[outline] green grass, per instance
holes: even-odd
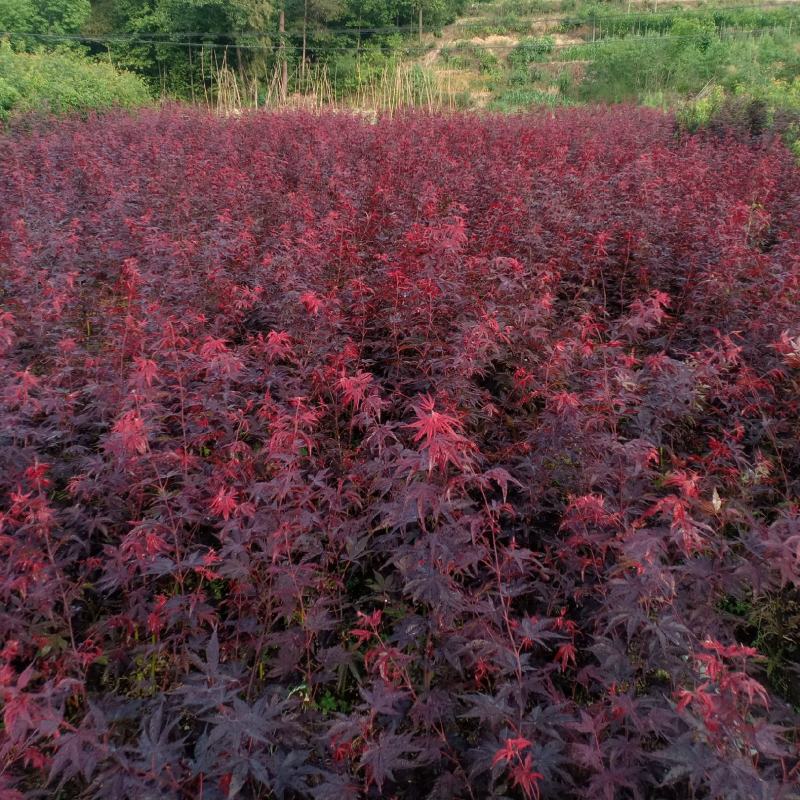
[[[491,110],[506,112],[518,112],[527,110],[534,107],[561,107],[575,104],[563,95],[532,87],[528,88],[510,87],[495,94],[487,107]]]

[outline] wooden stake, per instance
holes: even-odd
[[[302,43],[302,72],[305,77],[306,61],[307,30],[308,10],[308,0],[304,0],[304,13],[303,20]]]
[[[288,66],[285,51],[285,11],[281,9],[279,15],[280,48],[281,68],[281,77],[280,94],[282,103],[286,103],[288,92]]]

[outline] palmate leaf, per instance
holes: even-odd
[[[419,755],[421,748],[415,744],[412,736],[405,734],[397,734],[385,733],[380,735],[379,739],[368,744],[359,762],[360,766],[366,769],[369,782],[374,782],[380,790],[387,781],[395,780],[395,771],[406,769],[420,764]]]

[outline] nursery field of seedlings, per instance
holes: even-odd
[[[262,114],[226,119],[180,108],[15,126],[0,139],[0,799],[68,800],[377,798],[765,800],[797,797],[800,640],[800,171],[778,139],[677,133],[674,118],[651,109],[568,109],[529,117],[399,115],[372,123],[348,115]]]

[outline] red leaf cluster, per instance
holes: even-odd
[[[0,138],[0,747],[0,797],[193,798],[761,798],[793,797],[798,782],[797,715],[722,608],[800,586],[800,173],[780,142],[677,135],[670,117],[623,107],[520,118],[413,116],[369,123],[346,116],[260,115],[228,121],[172,109],[19,129]]]

